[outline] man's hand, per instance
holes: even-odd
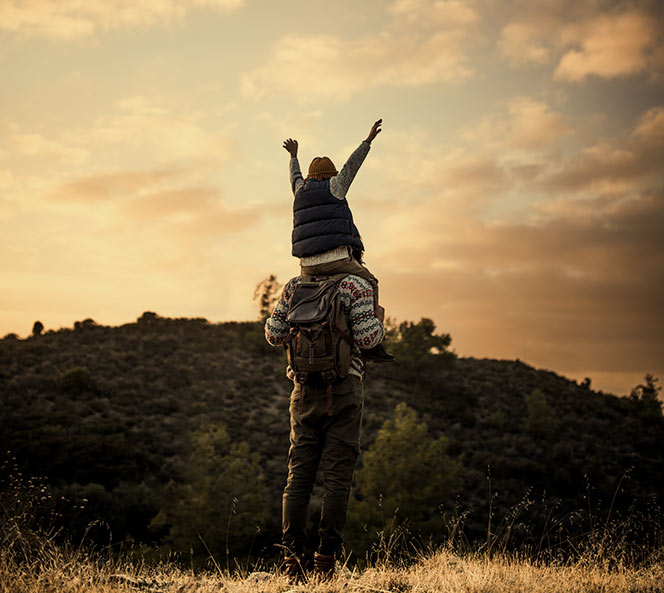
[[[375,138],[381,131],[382,119],[378,119],[373,125],[366,140],[367,142],[371,143]]]
[[[293,158],[297,157],[298,146],[298,142],[289,137],[286,141],[285,139],[283,146],[286,151],[290,153],[292,159]]]

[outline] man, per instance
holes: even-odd
[[[288,366],[287,375],[295,383],[290,399],[290,446],[288,458],[288,477],[283,496],[282,517],[282,542],[286,551],[285,569],[290,582],[297,582],[302,576],[308,506],[318,467],[322,464],[324,488],[319,531],[319,545],[314,557],[314,571],[326,580],[334,574],[335,559],[340,552],[353,472],[360,452],[360,436],[363,406],[363,387],[364,365],[360,351],[373,348],[384,339],[383,319],[375,316],[372,285],[365,279],[349,274],[337,283],[345,316],[352,334],[351,363],[348,375],[332,383],[332,400],[329,399],[328,386],[312,373],[304,385],[296,382],[293,369]],[[300,276],[290,280],[286,285],[272,315],[265,322],[265,335],[269,343],[276,346],[285,342],[289,335],[290,328],[286,320],[292,295],[296,287],[304,279]]]

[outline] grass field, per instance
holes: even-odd
[[[148,567],[79,550],[65,551],[61,548],[51,547],[42,549],[31,559],[0,551],[0,592],[5,593],[103,593],[141,591],[184,593],[252,592],[277,593],[289,591],[335,592],[504,593],[542,593],[565,592],[601,593],[618,592],[642,593],[664,591],[664,562],[656,560],[637,566],[629,566],[609,557],[597,558],[586,557],[574,562],[535,563],[505,554],[490,557],[485,554],[457,554],[449,550],[432,552],[405,566],[380,562],[361,571],[351,571],[342,567],[334,580],[326,583],[312,581],[295,587],[289,585],[277,566],[264,566],[254,570],[196,572],[180,569],[175,564],[163,563],[155,567]]]

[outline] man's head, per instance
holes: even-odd
[[[320,180],[326,180],[338,174],[338,173],[332,161],[328,157],[324,156],[322,157],[315,157],[310,164],[308,172],[308,177]]]

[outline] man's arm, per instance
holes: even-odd
[[[369,152],[371,143],[381,130],[382,119],[378,119],[373,125],[366,139],[360,145],[350,156],[338,174],[330,179],[330,190],[333,195],[339,199],[344,199],[351,184]]]
[[[374,305],[373,290],[370,283],[365,279],[353,276],[352,281],[346,280],[342,281],[347,283],[347,287],[350,291],[351,297],[350,321],[354,342],[361,349],[370,349],[381,343],[385,336],[385,330],[382,322],[374,315]]]
[[[297,157],[298,145],[298,141],[288,138],[283,145],[284,149],[291,155],[289,166],[291,187],[294,195],[304,183],[303,178]]]
[[[276,346],[282,344],[286,339],[291,329],[286,321],[288,310],[288,305],[296,284],[296,279],[291,279],[284,287],[284,288],[273,313],[266,321],[264,330],[266,339],[271,345]]]

